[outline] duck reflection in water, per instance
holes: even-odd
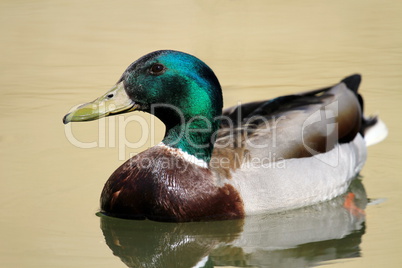
[[[360,256],[360,248],[361,238],[365,231],[365,221],[364,210],[367,204],[367,199],[365,191],[360,179],[356,178],[351,184],[348,193],[330,201],[301,209],[268,215],[250,216],[240,220],[235,220],[211,222],[169,223],[154,222],[149,220],[139,221],[127,220],[109,217],[100,214],[101,228],[107,244],[113,252],[117,256],[129,267],[170,268],[230,266],[239,267],[306,267],[316,265],[321,262],[335,259],[356,257]]]

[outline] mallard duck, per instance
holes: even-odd
[[[136,155],[119,167],[108,179],[101,194],[100,207],[102,213],[115,217],[164,221],[191,221],[237,219],[248,215],[283,211],[311,205],[331,199],[345,193],[352,180],[361,169],[366,159],[366,143],[364,136],[367,129],[378,124],[379,120],[375,117],[363,117],[363,100],[357,91],[361,78],[360,74],[349,76],[336,85],[312,91],[234,106],[222,111],[223,103],[221,86],[213,71],[200,59],[182,52],[170,50],[161,50],[147,54],[130,65],[115,85],[105,94],[94,101],[80,106],[69,113],[63,119],[64,123],[93,120],[108,116],[135,111],[151,113],[160,119],[166,126],[164,138],[159,144]]]

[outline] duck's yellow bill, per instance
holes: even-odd
[[[110,90],[100,97],[93,101],[79,106],[66,115],[65,115],[63,119],[63,123],[66,124],[70,122],[74,122],[89,121],[94,120],[116,114],[124,113],[132,111],[138,109],[139,105],[130,99],[126,92],[124,88],[123,82],[121,82],[110,89]]]

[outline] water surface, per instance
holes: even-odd
[[[0,244],[0,267],[193,267],[233,266],[238,267],[302,267],[323,264],[333,267],[399,267],[402,262],[402,221],[401,206],[402,198],[400,120],[402,93],[402,3],[395,1],[266,1],[112,1],[1,1],[0,6],[0,91],[0,118],[2,129],[0,136],[0,222],[2,237]],[[193,54],[205,61],[217,74],[224,91],[225,106],[331,85],[350,74],[358,72],[364,76],[361,91],[365,99],[365,113],[379,114],[389,127],[390,133],[385,142],[369,148],[369,158],[354,189],[365,212],[363,217],[345,213],[340,198],[325,204],[285,214],[265,215],[232,222],[177,224],[127,221],[97,216],[99,195],[108,176],[127,158],[159,142],[163,135],[163,125],[150,116],[138,113],[147,122],[154,124],[154,135],[142,140],[137,122],[124,125],[119,117],[101,121],[69,125],[72,129],[66,129],[61,120],[65,113],[76,104],[92,100],[102,94],[114,84],[128,65],[142,55],[157,49],[175,49]],[[67,132],[89,148],[77,147]],[[141,146],[132,146],[140,141]]]

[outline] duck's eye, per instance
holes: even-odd
[[[162,74],[165,70],[166,69],[164,65],[159,63],[154,63],[156,64],[153,64],[150,70],[150,73],[154,75],[158,75]]]

